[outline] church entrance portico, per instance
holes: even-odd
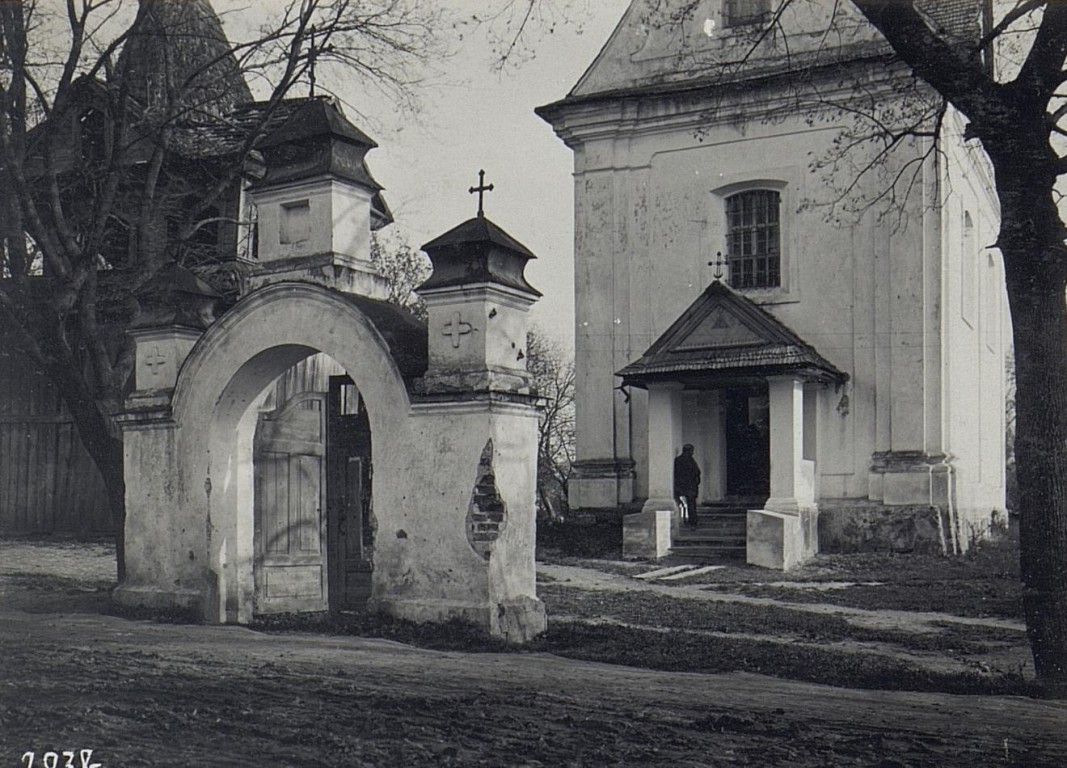
[[[818,397],[827,383],[844,381],[844,375],[769,313],[720,283],[714,282],[640,358],[619,372],[624,384],[648,390],[648,497],[641,513],[648,521],[660,510],[671,512],[673,540],[679,539],[678,509],[674,492],[673,461],[685,444],[692,444],[702,474],[700,496],[702,502],[742,501],[749,504],[745,538],[748,562],[783,569],[818,552],[816,489],[817,434],[815,429]]]

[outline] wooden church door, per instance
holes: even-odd
[[[321,393],[301,393],[260,419],[254,442],[255,505],[254,509],[255,561],[255,613],[262,614],[283,612],[325,610],[327,606],[327,586],[324,557],[323,470],[325,428],[324,397]]]
[[[330,577],[330,609],[336,611],[361,609],[370,597],[374,532],[371,511],[371,434],[365,402],[347,375],[330,378],[327,427],[327,492]]]

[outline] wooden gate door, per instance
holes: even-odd
[[[301,393],[260,419],[254,441],[255,483],[254,525],[255,533],[255,612],[259,614],[327,610],[327,584],[324,559],[323,470],[325,428],[324,397],[321,393]]]
[[[347,376],[330,378],[327,427],[327,492],[331,611],[356,610],[364,607],[370,595],[374,531],[371,510],[371,436],[368,416],[363,398]]]

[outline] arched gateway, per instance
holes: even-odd
[[[298,196],[305,216],[315,217],[318,206],[345,209],[344,222],[359,212],[353,189],[329,180],[320,187],[268,188],[259,195],[260,262],[251,269],[251,291],[216,321],[212,291],[190,273],[172,266],[153,283],[164,295],[131,333],[136,343],[136,386],[121,420],[125,440],[127,500],[126,581],[115,593],[122,603],[199,608],[208,621],[248,623],[258,612],[344,609],[352,604],[351,556],[372,567],[368,608],[417,621],[468,620],[511,642],[523,642],[544,630],[546,616],[535,590],[534,545],[538,398],[531,390],[525,364],[526,312],[539,295],[522,276],[531,253],[481,214],[425,246],[435,269],[418,291],[428,306],[428,325],[381,299],[380,283],[358,238],[328,242],[320,248],[310,234],[302,256],[281,238],[274,252],[272,230]],[[373,443],[373,472],[356,470],[370,492],[350,490],[366,506],[349,516],[337,508],[342,491],[323,487],[324,467],[354,458],[370,461],[370,450],[330,457],[329,419],[346,413],[362,419]],[[320,352],[333,360],[338,370],[327,391],[294,397],[262,415],[280,377]],[[334,402],[343,386],[358,394],[359,404],[346,411]],[[332,411],[324,419],[312,413],[324,405]],[[367,524],[357,535],[349,524]]]
[[[276,379],[308,356],[324,352],[344,370],[362,398],[375,444],[371,495],[376,533],[370,606],[416,620],[468,619],[517,641],[543,629],[543,609],[535,597],[533,556],[536,411],[522,365],[525,323],[517,322],[533,300],[528,291],[494,283],[493,275],[480,275],[476,285],[431,279],[425,292],[431,304],[430,334],[407,314],[383,302],[307,283],[279,282],[252,292],[199,337],[186,328],[145,329],[137,334],[137,389],[124,420],[127,462],[127,582],[117,590],[122,601],[177,606],[200,605],[207,620],[245,623],[254,617],[257,570],[265,567],[254,543],[256,496],[253,455],[260,405]],[[318,561],[265,575],[282,581],[277,591],[296,610],[321,610],[342,583],[326,577],[333,553],[327,546]],[[513,365],[486,364],[485,353],[461,345],[469,336],[471,348],[502,345]],[[457,315],[466,335],[448,332]],[[327,509],[315,509],[325,529]],[[326,595],[307,585],[324,583]]]

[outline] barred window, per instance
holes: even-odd
[[[733,195],[726,199],[727,229],[727,257],[730,285],[737,289],[779,287],[781,282],[780,217],[780,194],[771,190],[752,190]]]
[[[762,23],[767,20],[770,13],[770,0],[724,0],[723,13],[723,26],[727,28]]]

